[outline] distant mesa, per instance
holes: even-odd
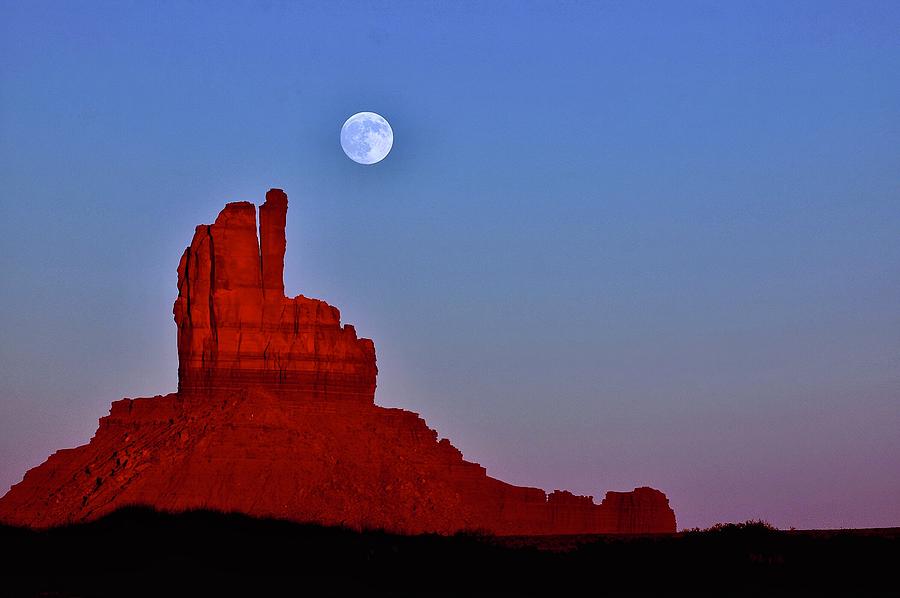
[[[178,331],[178,391],[170,395],[115,401],[88,445],[58,451],[31,471],[0,500],[0,521],[36,528],[92,520],[126,505],[144,505],[165,511],[208,509],[363,529],[379,528],[402,533],[481,531],[502,535],[675,532],[675,516],[664,493],[646,486],[629,492],[609,492],[598,506],[590,497],[515,486],[487,476],[484,467],[466,460],[447,439],[441,440],[416,413],[374,405],[377,370],[374,344],[340,321],[339,310],[320,300],[304,297],[285,298],[283,278],[287,197],[280,189],[271,189],[259,209],[247,202],[228,203],[212,225],[199,225],[178,266],[178,295],[173,308]]]

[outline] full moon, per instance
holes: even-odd
[[[371,112],[360,112],[349,117],[342,126],[340,139],[342,148],[348,157],[357,163],[369,165],[383,160],[391,150],[393,143],[393,131],[388,121],[378,114]]]

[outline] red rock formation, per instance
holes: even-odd
[[[257,237],[256,207],[247,202],[228,203],[213,224],[197,226],[192,243],[185,251],[178,268],[178,296],[173,309],[178,331],[179,367],[179,392],[185,394],[249,387],[301,393],[311,399],[328,398],[374,402],[376,372],[374,344],[368,339],[357,339],[353,325],[340,326],[340,311],[322,301],[301,296],[289,299],[284,296],[283,269],[287,196],[280,190],[270,190],[260,210],[259,242]]]
[[[478,529],[498,534],[633,533],[675,531],[675,517],[664,494],[650,488],[608,493],[599,506],[589,497],[511,485],[487,476],[484,467],[464,460],[460,452],[411,412],[374,405],[376,372],[374,343],[356,336],[353,326],[341,324],[338,310],[321,301],[300,296],[291,299],[284,297],[283,268],[287,198],[281,190],[270,190],[261,209],[258,242],[255,206],[245,202],[228,204],[212,225],[199,226],[179,265],[175,320],[178,326],[179,391],[172,395],[116,401],[89,444],[56,452],[44,464],[32,470],[0,500],[0,521],[37,527],[94,519],[123,505],[140,504],[171,511],[204,508],[363,528],[379,528],[408,533]]]

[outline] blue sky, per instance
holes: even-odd
[[[175,327],[171,315],[177,262],[196,224],[211,222],[226,200],[261,201],[267,188],[282,187],[289,196],[286,292],[325,298],[377,346],[380,373],[377,403],[412,409],[494,476],[516,483],[594,494],[649,484],[666,491],[683,527],[760,517],[782,526],[823,527],[900,525],[900,184],[900,5],[893,2],[478,3],[266,2],[0,2],[0,337],[0,487],[5,488],[56,449],[87,442],[112,399],[172,392],[176,381]],[[338,132],[349,114],[372,110],[389,119],[396,140],[388,159],[369,168],[353,163],[341,152]]]

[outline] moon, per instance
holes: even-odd
[[[371,165],[384,159],[391,150],[393,143],[393,131],[386,119],[374,112],[359,112],[349,117],[342,126],[340,139],[343,150],[350,159],[360,164]]]

